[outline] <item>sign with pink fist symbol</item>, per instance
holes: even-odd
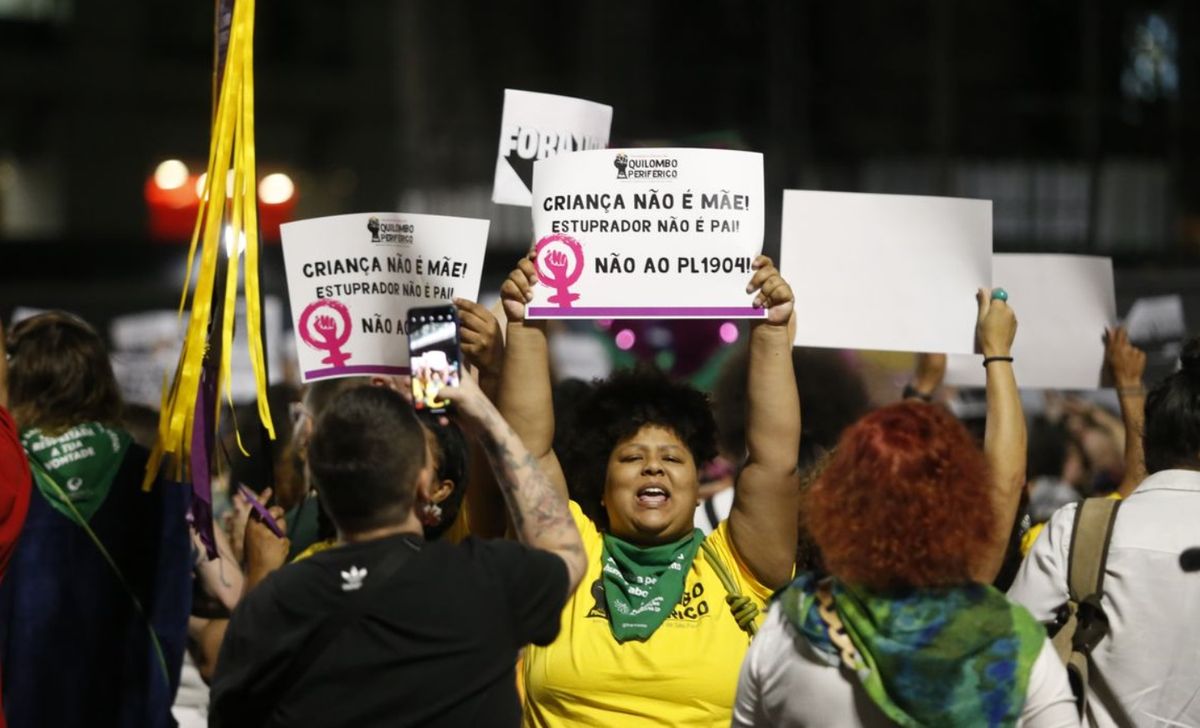
[[[334,299],[326,299],[312,302],[303,311],[297,329],[298,338],[311,347],[329,353],[321,361],[333,367],[342,367],[352,355],[343,352],[341,347],[348,342],[351,331],[351,321],[347,307]],[[330,311],[337,316],[326,313],[316,313],[321,310]]]
[[[477,298],[489,225],[487,220],[401,213],[367,213],[318,218],[281,225],[284,257],[302,381],[350,376],[407,374],[409,370],[406,324],[408,308],[449,303],[455,298]]]
[[[752,307],[753,295],[746,293],[754,259],[761,251],[764,221],[762,156],[757,153],[709,149],[670,149],[585,150],[536,162],[533,177],[533,218],[538,285],[526,313],[529,318],[761,318],[764,310]]]

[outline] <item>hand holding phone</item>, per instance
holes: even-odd
[[[456,308],[452,305],[413,308],[408,311],[407,324],[413,403],[415,410],[436,414],[446,412],[450,402],[438,396],[442,388],[459,386],[461,378],[461,353],[459,339],[459,324]]]

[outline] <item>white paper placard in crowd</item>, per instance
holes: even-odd
[[[987,200],[932,197],[784,190],[780,270],[795,292],[797,318],[796,345],[874,350],[968,353],[974,351],[975,292],[991,281],[992,204]]]
[[[162,309],[126,314],[112,319],[109,326],[114,372],[124,400],[156,409],[160,408],[164,377],[171,377],[178,362],[179,350],[186,332],[188,316],[180,317],[176,310]],[[236,311],[236,326],[231,355],[231,391],[235,404],[253,401],[257,393],[250,357],[245,318],[245,302],[239,300]],[[276,296],[264,296],[262,318],[268,359],[269,383],[286,381],[286,360],[289,355],[284,349],[284,315],[282,300]]]
[[[993,286],[1005,288],[1018,321],[1018,329],[1012,352],[1017,383],[1020,388],[1082,390],[1101,388],[1104,365],[1104,330],[1117,319],[1111,258],[1104,257],[1048,254],[996,254],[993,259]],[[946,384],[961,386],[983,386],[987,383],[981,355],[949,356],[946,377]]]
[[[764,216],[762,154],[728,150],[667,148],[587,151],[550,158],[535,164],[533,220],[540,285],[536,286],[527,314],[531,318],[761,318],[764,311],[752,307],[753,297],[744,290],[752,275],[751,262],[761,252]]]
[[[566,152],[602,149],[608,146],[613,110],[610,106],[576,98],[533,92],[505,89],[499,146],[492,200],[497,203],[530,207],[534,161]]]
[[[310,219],[280,226],[301,379],[305,382],[319,379],[372,374],[403,374],[408,372],[407,340],[404,328],[407,311],[413,307],[446,304],[456,297],[474,300],[478,294],[489,225],[488,220],[403,213],[362,213]]]
[[[1140,298],[1134,301],[1123,323],[1132,342],[1137,343],[1156,344],[1183,340],[1187,333],[1182,297],[1178,294]]]
[[[9,325],[14,326],[18,323],[24,320],[48,311],[51,309],[46,309],[24,306],[17,306],[12,312]]]

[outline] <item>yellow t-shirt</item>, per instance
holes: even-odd
[[[602,537],[574,501],[569,505],[587,554],[588,571],[564,609],[559,637],[549,647],[528,646],[524,659],[524,725],[532,727],[601,726],[729,726],[739,672],[750,638],[737,624],[725,599],[727,592],[702,552],[698,552],[685,582],[685,593],[669,618],[647,641],[616,642],[606,615],[606,602],[600,580]],[[753,598],[761,612],[772,591],[758,582],[734,553],[725,521],[706,539],[721,557],[743,594]]]

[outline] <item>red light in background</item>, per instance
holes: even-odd
[[[186,165],[178,160],[166,160],[160,164],[144,184],[144,195],[147,205],[150,236],[155,240],[167,243],[186,243],[190,241],[198,212],[202,187],[199,176],[191,174]],[[266,175],[259,183],[258,218],[264,241],[272,244],[280,239],[279,225],[293,219],[297,195],[295,184],[287,174],[277,172]]]

